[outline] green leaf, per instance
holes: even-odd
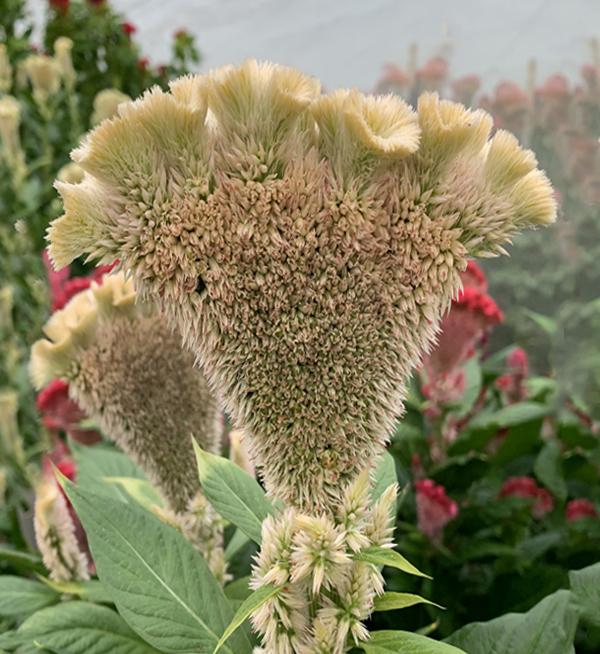
[[[394,457],[389,452],[385,452],[381,457],[373,475],[373,482],[370,493],[371,500],[374,504],[390,485],[397,483],[397,477]]]
[[[38,610],[56,603],[60,600],[60,596],[56,592],[39,582],[15,576],[6,575],[0,577],[0,616],[19,616],[28,615]]]
[[[65,654],[160,654],[160,652],[142,640],[134,633],[117,613],[106,607],[83,602],[72,601],[39,611],[26,620],[20,628],[17,634],[42,647]]]
[[[251,614],[266,602],[280,592],[281,588],[271,584],[267,584],[258,588],[247,597],[236,612],[231,622],[223,634],[212,654],[216,654],[227,640],[245,621]]]
[[[387,592],[375,599],[374,608],[375,611],[387,611],[406,608],[420,604],[426,604],[434,606],[443,610],[443,607],[420,596],[412,593]]]
[[[482,374],[480,364],[476,357],[471,357],[464,366],[465,378],[465,389],[457,409],[454,413],[457,418],[461,418],[467,415],[472,408],[479,397],[482,385]]]
[[[558,326],[557,322],[553,319],[549,317],[539,313],[533,311],[528,309],[523,309],[523,313],[539,326],[548,336],[554,336],[557,332]]]
[[[372,631],[370,640],[360,645],[367,654],[466,654],[462,650],[443,642],[437,641],[415,633],[403,631]]]
[[[116,484],[120,486],[137,502],[146,509],[151,511],[155,506],[163,507],[164,503],[163,499],[150,483],[146,480],[133,477],[124,477],[110,476],[102,479],[109,484]]]
[[[569,575],[570,584],[575,601],[582,611],[582,619],[596,626],[600,626],[600,562],[580,570],[570,572]]]
[[[549,407],[535,402],[519,402],[502,408],[495,412],[485,415],[478,415],[470,424],[470,428],[489,428],[490,426],[503,427],[509,427],[527,422],[545,417],[550,411]]]
[[[181,534],[135,503],[126,504],[75,486],[62,477],[67,493],[84,526],[100,579],[111,594],[120,614],[141,637],[162,652],[169,654],[211,654],[234,614],[221,587],[211,573],[204,559]],[[228,654],[245,654],[251,651],[251,646],[244,633],[238,632],[223,647]]]
[[[526,613],[510,613],[490,621],[470,624],[460,629],[446,640],[450,643],[461,647],[470,654],[570,654],[573,650],[573,643],[577,621],[577,613],[571,604],[571,593],[566,590],[560,590],[545,598]]]
[[[194,440],[194,448],[197,460],[200,482],[205,493],[215,510],[224,518],[236,526],[255,542],[261,544],[261,524],[268,515],[275,513],[275,509],[256,480],[228,459],[203,451]]]
[[[251,595],[252,591],[249,585],[250,579],[249,575],[235,580],[226,585],[224,589],[225,594],[228,599],[238,601],[244,601]]]
[[[548,441],[541,450],[536,459],[534,465],[534,472],[539,480],[563,503],[567,497],[567,487],[564,478],[562,463],[562,452],[560,446],[554,441]]]
[[[225,550],[225,557],[226,561],[231,561],[234,556],[244,547],[249,543],[251,539],[242,531],[240,529],[236,529],[234,533]]]
[[[3,545],[0,548],[0,561],[5,561],[17,568],[42,572],[44,568],[41,557],[37,555],[25,552],[19,551],[9,546]]]
[[[112,595],[101,582],[96,580],[82,581],[56,581],[40,576],[40,580],[49,587],[61,594],[66,595],[72,595],[91,602],[111,604],[113,603]]]
[[[373,546],[356,553],[353,558],[356,560],[364,561],[379,566],[386,566],[395,568],[409,574],[430,579],[432,578],[420,571],[403,556],[394,550],[376,546]]]
[[[143,472],[123,453],[102,445],[88,446],[83,446],[70,441],[73,448],[73,453],[77,468],[77,483],[80,488],[85,488],[97,494],[117,499],[123,502],[131,502],[131,496],[121,485],[107,482],[106,478],[122,478],[145,479]]]

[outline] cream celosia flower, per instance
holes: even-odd
[[[397,488],[395,484],[390,486],[374,506],[370,507],[368,470],[364,470],[344,492],[343,505],[336,516],[324,515],[317,517],[302,514],[291,508],[276,517],[270,516],[263,523],[261,552],[257,555],[253,572],[252,585],[255,589],[268,583],[280,587],[280,592],[259,608],[252,616],[252,622],[262,637],[264,651],[270,654],[285,652],[292,654],[342,654],[369,637],[363,622],[372,612],[375,597],[383,593],[383,578],[375,566],[353,558],[359,552],[373,545],[389,547],[395,518],[393,511]],[[385,526],[380,523],[385,514]]]
[[[34,510],[34,522],[36,541],[45,565],[49,572],[52,579],[56,581],[66,581],[85,580],[89,579],[88,566],[89,562],[86,554],[80,548],[67,503],[58,485],[52,475],[43,477],[36,488],[36,498]]]
[[[310,513],[328,509],[339,500],[340,490],[381,452],[396,417],[400,414],[406,378],[434,338],[439,319],[459,287],[468,256],[497,254],[520,228],[552,222],[556,213],[550,185],[532,157],[502,133],[488,141],[492,118],[429,94],[422,97],[416,114],[400,98],[366,96],[352,90],[320,95],[318,82],[290,69],[252,61],[197,77],[185,77],[172,84],[170,94],[154,89],[137,102],[121,107],[117,117],[100,125],[72,156],[88,174],[80,186],[57,184],[67,211],[50,228],[51,255],[59,266],[84,252],[105,260],[120,259],[144,297],[157,301],[185,337],[239,428],[243,428],[270,493]]]
[[[59,91],[61,78],[61,68],[55,59],[46,55],[30,55],[24,62],[24,69],[31,83],[34,97],[36,101],[43,106],[47,103],[48,99]]]
[[[76,79],[76,74],[72,61],[71,52],[74,44],[70,38],[62,36],[54,42],[54,57],[60,71],[65,87],[68,90],[72,91],[75,85]]]
[[[18,412],[18,396],[16,392],[8,390],[0,390],[0,451],[14,463],[24,468],[26,463],[26,457],[19,429],[17,416]]]
[[[111,118],[117,114],[118,108],[121,103],[131,102],[131,97],[116,89],[109,88],[98,92],[95,97],[93,103],[93,112],[90,120],[93,127],[106,119]]]
[[[12,96],[8,95],[0,98],[0,143],[4,159],[9,167],[16,167],[23,166],[24,157],[20,141],[19,130],[21,119],[21,114],[19,102]]]
[[[0,43],[0,93],[7,93],[11,90],[12,84],[12,67],[9,60],[6,46],[4,43]]]
[[[132,283],[121,274],[104,276],[102,282],[74,296],[64,309],[54,313],[43,329],[49,340],[40,340],[32,347],[31,374],[36,387],[40,388],[56,377],[69,381],[69,393],[86,414],[96,420],[104,433],[115,441],[135,459],[162,492],[170,508],[177,512],[187,512],[189,504],[200,489],[191,439],[193,434],[204,449],[219,452],[222,423],[220,412],[203,376],[194,366],[194,355],[182,349],[180,337],[168,328],[161,317],[137,301]]]

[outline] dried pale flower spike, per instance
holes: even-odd
[[[59,266],[84,252],[107,261],[119,258],[132,275],[143,297],[154,299],[183,334],[238,427],[243,429],[270,493],[310,514],[333,510],[347,484],[382,451],[394,419],[401,413],[406,378],[433,340],[440,317],[459,288],[468,255],[496,255],[519,228],[548,223],[555,217],[550,185],[529,156],[503,135],[488,141],[492,118],[429,94],[420,99],[417,115],[398,98],[365,96],[354,90],[319,95],[319,83],[291,69],[253,61],[173,83],[170,94],[154,89],[94,130],[73,156],[87,174],[80,186],[58,185],[66,211],[49,229],[51,255]]]
[[[76,81],[76,73],[73,65],[71,53],[74,45],[72,40],[67,37],[61,36],[54,42],[54,58],[59,68],[62,79],[66,89],[71,92],[74,89]]]
[[[36,488],[36,497],[34,509],[34,523],[36,542],[41,553],[44,563],[50,574],[51,579],[58,581],[71,581],[88,580],[90,560],[77,539],[75,524],[66,500],[57,483],[51,470],[46,470]]]
[[[19,129],[21,121],[21,112],[19,103],[13,96],[7,95],[0,99],[0,142],[2,154],[8,166],[14,170],[20,168],[24,168],[24,154],[21,145],[19,133]]]
[[[50,97],[56,94],[60,90],[61,70],[59,63],[53,58],[46,55],[30,55],[24,62],[24,68],[32,87],[34,99],[40,106],[45,107]]]
[[[7,49],[5,43],[0,43],[0,93],[9,93],[12,87],[13,77],[13,72],[8,55]]]
[[[220,412],[201,373],[194,367],[194,355],[182,349],[179,336],[168,328],[161,317],[137,301],[132,283],[120,273],[104,276],[100,284],[92,283],[91,288],[74,296],[63,309],[54,313],[43,329],[48,338],[36,342],[32,348],[31,376],[38,389],[57,377],[69,382],[69,394],[87,415],[96,420],[103,432],[113,439],[136,460],[162,492],[170,508],[177,512],[185,512],[200,488],[190,438],[194,434],[204,449],[215,452],[219,450],[222,425]]]
[[[109,88],[101,91],[96,94],[93,103],[93,112],[90,120],[93,127],[104,120],[111,118],[116,115],[120,104],[124,103],[131,102],[131,97],[116,89]]]

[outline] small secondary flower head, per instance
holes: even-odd
[[[105,275],[100,284],[93,283],[90,288],[75,295],[62,310],[55,312],[44,328],[47,338],[36,342],[32,348],[31,373],[35,385],[40,387],[57,377],[68,382],[70,396],[88,416],[96,420],[104,433],[113,439],[136,460],[163,493],[170,507],[176,511],[187,511],[189,502],[200,490],[191,440],[194,433],[204,449],[215,452],[219,449],[222,423],[219,410],[201,373],[195,368],[193,355],[182,349],[180,337],[166,326],[161,317],[136,300],[132,283],[121,274]]]
[[[340,490],[380,453],[401,406],[407,376],[433,339],[440,316],[458,289],[468,256],[495,255],[520,228],[552,222],[556,210],[550,186],[531,152],[522,150],[512,136],[500,131],[490,141],[491,117],[429,94],[421,96],[417,114],[395,96],[366,96],[354,90],[320,94],[319,82],[292,69],[251,60],[238,67],[226,67],[205,75],[173,81],[169,94],[154,88],[137,101],[120,107],[118,116],[101,124],[72,156],[87,173],[81,185],[57,184],[67,212],[50,227],[51,256],[60,267],[83,252],[108,261],[118,258],[131,273],[142,296],[157,301],[184,336],[239,428],[243,428],[270,492],[302,509],[322,510],[339,497]]]

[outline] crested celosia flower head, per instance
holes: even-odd
[[[594,504],[590,500],[582,498],[572,500],[567,503],[565,513],[568,522],[572,522],[587,518],[598,518],[599,514]]]
[[[73,65],[71,53],[74,45],[72,40],[67,37],[61,36],[54,42],[54,58],[60,70],[60,73],[66,88],[72,90],[76,81],[76,73]]]
[[[470,261],[466,269],[460,276],[464,286],[452,303],[450,310],[441,321],[437,345],[433,349],[423,360],[423,368],[426,379],[422,389],[424,394],[434,408],[439,404],[457,401],[464,394],[465,376],[461,366],[475,353],[476,347],[482,342],[491,327],[503,321],[503,314],[494,301],[487,293],[487,281],[483,272],[475,263]]]
[[[430,479],[420,479],[415,482],[415,488],[418,526],[419,530],[432,540],[439,541],[447,523],[456,517],[458,513],[458,504],[447,496],[445,488]]]
[[[106,435],[112,438],[136,460],[163,493],[171,509],[184,512],[199,489],[191,438],[194,434],[205,450],[218,451],[222,424],[220,413],[203,376],[194,367],[194,355],[182,349],[179,335],[169,330],[160,316],[141,303],[137,303],[133,285],[120,274],[104,276],[100,284],[92,283],[91,287],[75,295],[62,310],[55,312],[44,328],[47,338],[39,341],[32,347],[31,374],[35,385],[40,387],[56,377],[69,383],[69,395],[87,415],[95,420]]]
[[[500,491],[500,497],[516,497],[531,498],[532,502],[532,513],[535,518],[540,518],[550,511],[554,509],[554,501],[551,494],[545,489],[539,486],[533,478],[526,476],[510,477],[503,484]]]
[[[20,105],[16,98],[10,95],[6,95],[0,98],[0,150],[6,162],[9,166],[15,166],[19,163],[23,156],[20,142],[19,129],[21,121],[21,114]]]
[[[318,82],[292,69],[249,61],[244,64],[174,81],[168,94],[155,88],[94,130],[73,156],[87,174],[80,185],[57,184],[67,212],[50,227],[51,255],[59,267],[84,252],[107,261],[117,259],[130,271],[142,296],[160,304],[171,321],[178,326],[238,426],[244,429],[270,492],[299,507],[322,510],[381,451],[401,404],[407,376],[433,338],[439,318],[460,286],[459,275],[469,255],[494,255],[520,228],[552,222],[556,210],[550,187],[531,153],[521,150],[514,138],[500,131],[490,142],[491,118],[430,94],[421,97],[417,114],[395,96],[366,96],[354,90],[321,95]]]

